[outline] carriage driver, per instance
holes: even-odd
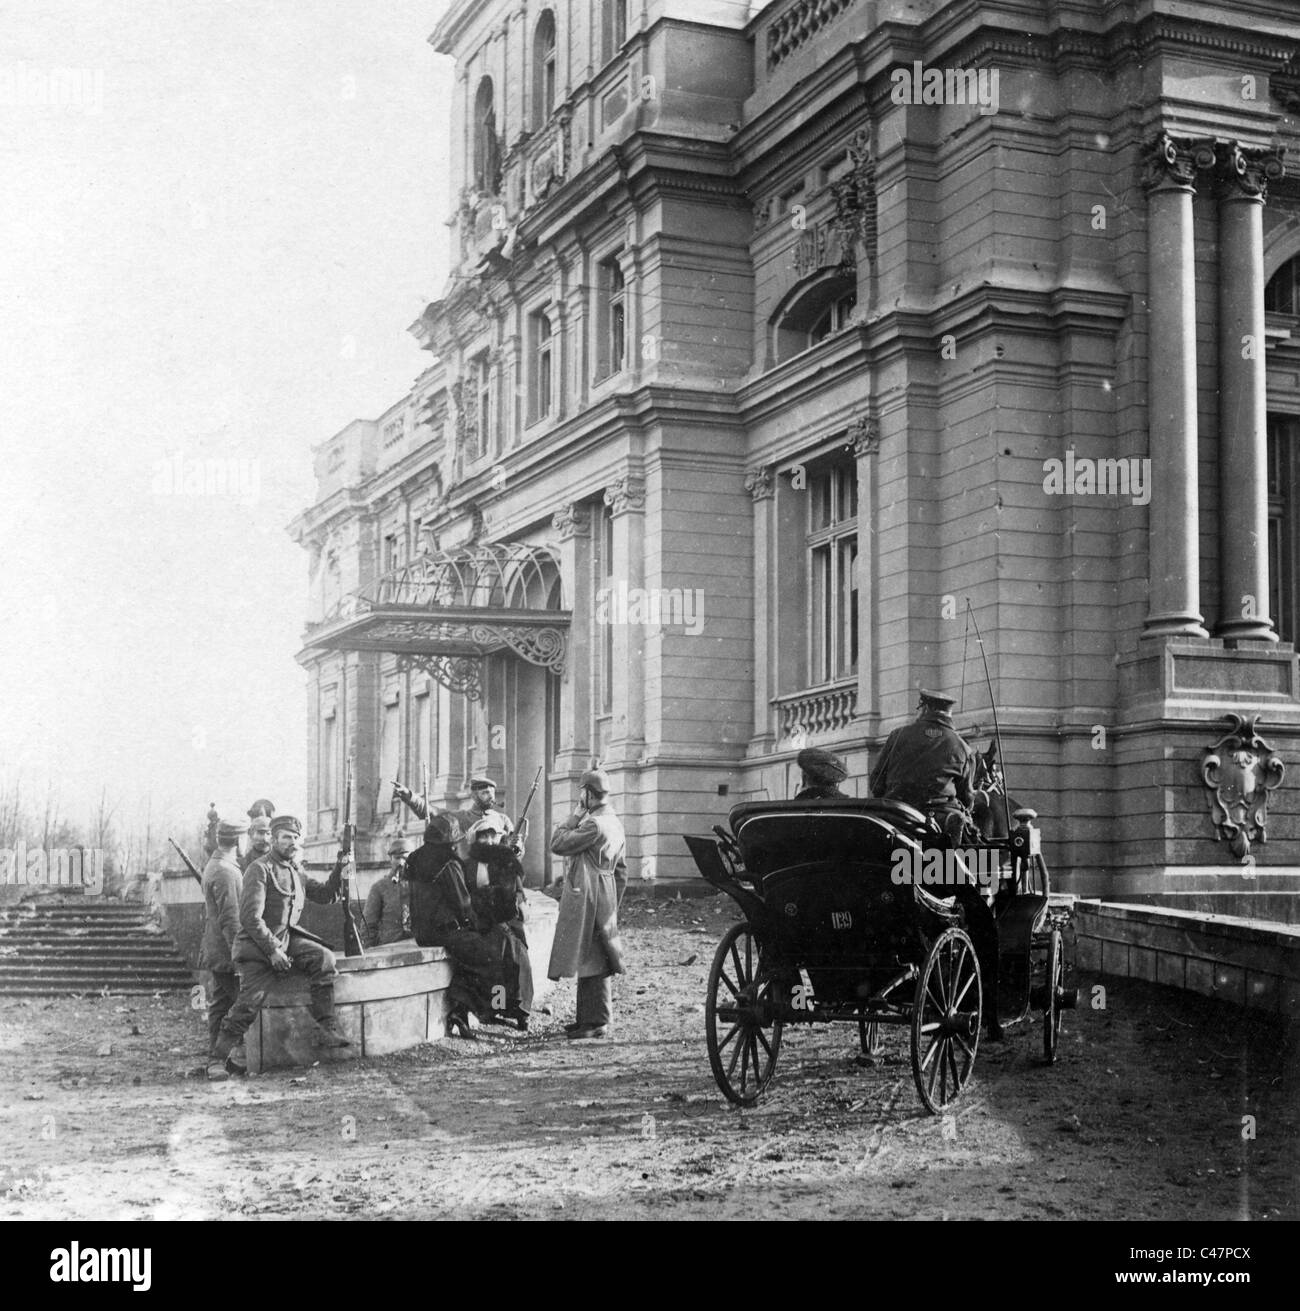
[[[868,782],[872,796],[904,802],[934,817],[951,847],[961,847],[969,831],[976,753],[956,732],[951,713],[953,697],[921,689],[916,720],[891,732]],[[960,885],[952,891],[965,912],[967,929],[979,961],[988,1039],[997,1040],[1003,1036],[997,1017],[998,943],[996,925],[991,909],[975,885]]]

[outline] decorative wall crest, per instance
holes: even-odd
[[[854,265],[856,249],[861,244],[869,261],[874,265],[876,258],[877,224],[877,202],[875,184],[875,164],[871,154],[869,129],[859,129],[851,139],[848,149],[851,167],[847,175],[831,184],[836,210],[834,223],[842,244],[841,264],[847,269]]]
[[[747,472],[744,478],[744,486],[755,502],[769,498],[773,495],[774,487],[773,466],[765,465]]]
[[[1239,860],[1249,855],[1253,843],[1266,843],[1267,795],[1281,784],[1285,773],[1284,763],[1257,733],[1258,715],[1246,717],[1228,714],[1231,731],[1207,750],[1201,764],[1203,785],[1210,794],[1210,809],[1218,840],[1228,842],[1232,854]]]
[[[869,418],[860,418],[853,423],[848,430],[846,443],[852,450],[857,459],[873,454],[879,449],[880,437],[878,425]]]

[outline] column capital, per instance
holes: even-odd
[[[644,511],[645,503],[645,488],[644,479],[636,475],[628,474],[621,477],[604,490],[604,503],[616,517],[626,513],[640,513]]]
[[[774,485],[773,466],[765,465],[747,472],[744,478],[744,486],[750,493],[753,501],[758,502],[772,497],[774,492]]]
[[[848,430],[847,443],[851,448],[855,457],[861,459],[878,452],[880,441],[879,427],[873,420],[864,417],[855,421]]]
[[[1244,200],[1262,202],[1266,199],[1268,183],[1278,181],[1285,175],[1284,150],[1279,148],[1270,150],[1246,148],[1235,142],[1218,143],[1217,176],[1222,200]]]
[[[1164,189],[1194,190],[1196,173],[1200,170],[1212,169],[1216,162],[1215,144],[1212,140],[1175,138],[1164,132],[1145,147],[1143,154],[1143,185],[1149,191]]]
[[[576,502],[561,506],[552,516],[552,527],[562,541],[577,537],[589,537],[591,532],[591,527],[589,507],[582,503]]]

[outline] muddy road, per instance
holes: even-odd
[[[1039,1026],[1011,1028],[1003,1045],[981,1044],[974,1080],[950,1116],[925,1115],[913,1088],[904,1030],[888,1031],[884,1055],[870,1068],[855,1064],[856,1030],[845,1025],[787,1031],[776,1083],[761,1107],[743,1111],[725,1103],[711,1079],[702,1032],[705,980],[716,942],[737,914],[730,902],[712,899],[625,905],[629,972],[615,983],[615,1035],[608,1041],[568,1044],[560,1028],[573,1014],[573,982],[563,983],[526,1036],[491,1028],[476,1042],[448,1040],[394,1056],[207,1084],[202,1021],[184,995],[0,1002],[0,1218],[66,1219],[387,1217],[392,1218],[715,1218],[1300,1219],[1300,1057],[1284,1027],[1199,998],[1144,984],[1107,979],[1104,1010],[1090,1007],[1092,979],[1083,976],[1080,1009],[1065,1016],[1059,1065],[1043,1067]]]

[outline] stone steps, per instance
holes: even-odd
[[[90,993],[143,993],[190,989],[196,980],[170,938],[159,930],[143,907],[117,902],[103,903],[91,898],[70,898],[63,903],[29,902],[0,912],[0,996],[42,996]]]

